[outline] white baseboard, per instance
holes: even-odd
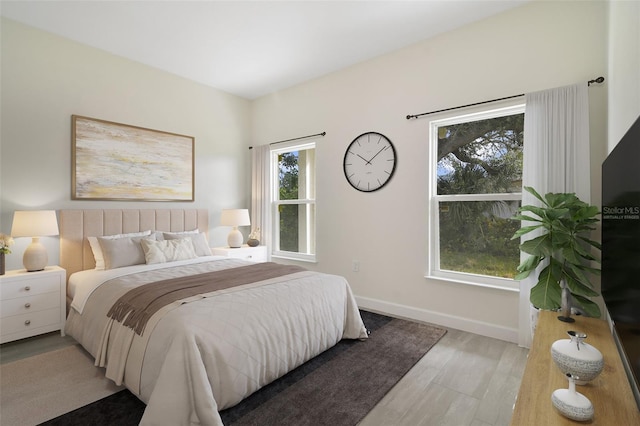
[[[363,297],[356,296],[357,303],[360,308],[392,316],[405,318],[434,324],[502,340],[515,343],[518,343],[518,329],[505,327],[455,316],[399,304]]]

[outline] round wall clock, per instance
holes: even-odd
[[[391,178],[395,170],[396,160],[396,154],[394,146],[386,136],[376,132],[367,132],[355,138],[346,150],[343,163],[343,168],[345,176],[348,182],[356,189],[363,192],[373,192],[383,187]]]

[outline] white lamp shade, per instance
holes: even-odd
[[[55,211],[50,210],[44,211],[16,211],[14,215],[11,234],[14,237],[32,237],[32,243],[28,246],[23,255],[23,263],[27,271],[34,271],[43,270],[46,266],[48,262],[48,255],[45,247],[39,241],[40,236],[54,236],[59,234],[58,224]]]
[[[14,237],[31,237],[54,236],[59,234],[58,224],[55,210],[43,210],[41,211],[15,211],[14,214],[11,235]]]
[[[223,209],[221,213],[221,226],[250,226],[250,221],[248,209]]]
[[[243,240],[244,238],[242,234],[237,228],[239,226],[250,226],[250,221],[248,209],[223,209],[221,215],[221,226],[232,226],[233,228],[228,236],[227,241],[230,248],[238,248],[242,246]]]

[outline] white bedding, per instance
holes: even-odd
[[[141,264],[107,270],[101,269],[92,269],[74,273],[69,279],[68,293],[72,300],[71,307],[75,309],[77,312],[82,313],[86,301],[93,291],[104,282],[111,279],[139,272],[185,265],[223,259],[226,257],[220,256],[204,256],[191,259],[166,263],[150,264]]]
[[[65,330],[82,344],[96,359],[96,364],[107,367],[107,375],[117,383],[121,381],[147,405],[141,424],[160,424],[183,425],[193,424],[222,425],[218,411],[236,404],[253,392],[334,345],[342,338],[367,338],[367,333],[346,279],[338,276],[307,271],[190,298],[187,303],[176,303],[164,308],[151,318],[142,336],[108,318],[106,313],[116,300],[127,291],[151,279],[162,279],[184,273],[198,273],[246,265],[246,261],[225,258],[217,259],[209,258],[165,268],[134,267],[124,275],[103,285],[97,285],[97,274],[112,279],[114,272],[104,271],[83,272],[72,276],[75,297]],[[86,289],[81,278],[92,277],[87,280]],[[151,272],[138,274],[141,268]]]

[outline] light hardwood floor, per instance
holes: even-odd
[[[466,426],[509,425],[514,404],[525,367],[528,350],[514,344],[449,328],[447,333],[410,371],[361,422],[360,426],[376,426],[385,425],[402,426],[445,425]]]
[[[457,330],[449,329],[447,333],[410,371],[361,422],[360,426],[405,426],[438,425],[471,426],[508,425],[524,369],[528,350],[514,344]],[[4,363],[74,344],[74,340],[69,337],[61,337],[59,333],[50,333],[46,335],[0,345],[0,362]]]

